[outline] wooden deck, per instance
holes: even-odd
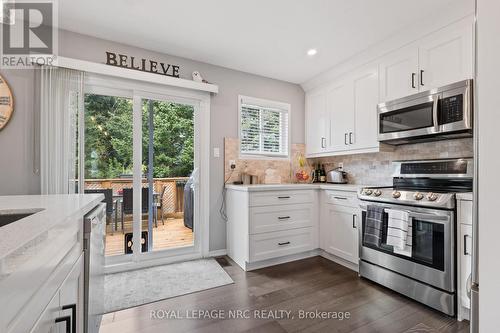
[[[162,224],[161,220],[158,221],[158,227],[153,228],[153,250],[156,250],[193,245],[193,235],[192,231],[184,226],[182,218],[165,218],[165,225]],[[122,254],[124,253],[124,233],[122,233],[120,224],[118,227],[118,231],[113,231],[111,223],[107,226],[106,241],[106,256]],[[132,232],[132,221],[130,220],[124,222],[125,233]],[[147,230],[147,220],[143,220],[143,230]]]

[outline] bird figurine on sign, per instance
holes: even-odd
[[[192,74],[193,81],[197,82],[208,83],[209,83],[208,81],[204,79],[198,71],[194,71]]]

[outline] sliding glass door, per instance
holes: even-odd
[[[195,239],[195,221],[197,216],[198,180],[197,172],[199,143],[196,133],[196,116],[197,104],[190,101],[149,93],[97,87],[88,88],[85,97],[85,109],[83,127],[84,154],[83,158],[84,188],[86,193],[104,193],[107,210],[106,235],[106,248],[107,264],[134,262],[184,253],[197,250]]]

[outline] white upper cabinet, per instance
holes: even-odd
[[[420,43],[419,50],[419,90],[423,91],[449,84],[473,77],[473,26],[465,25],[463,26],[453,26],[453,30],[449,27],[427,37]]]
[[[352,82],[348,81],[344,81],[337,85],[333,86],[327,90],[327,110],[329,115],[330,129],[329,138],[327,147],[328,151],[339,151],[346,150],[349,145],[349,134],[353,132],[354,114],[354,103]]]
[[[327,142],[327,127],[329,124],[329,118],[326,111],[326,90],[320,90],[306,95],[306,143],[307,141],[306,149],[307,155],[321,153],[326,150]]]
[[[352,145],[351,149],[358,149],[377,148],[379,145],[377,135],[378,135],[377,126],[377,111],[376,106],[379,101],[379,73],[376,67],[372,67],[365,70],[354,76],[353,82],[354,102],[354,132],[350,134],[349,138]]]
[[[418,51],[414,46],[402,48],[390,54],[382,60],[379,66],[380,68],[380,92],[381,100],[384,101],[400,98],[418,92]]]

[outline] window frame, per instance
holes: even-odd
[[[292,120],[291,113],[291,105],[287,103],[242,95],[238,95],[238,151],[240,159],[269,159],[290,160],[291,148],[291,124]],[[268,153],[254,153],[242,152],[241,148],[242,112],[242,106],[245,104],[249,104],[266,108],[270,108],[279,109],[286,113],[288,117],[287,132],[287,141],[286,154]]]

